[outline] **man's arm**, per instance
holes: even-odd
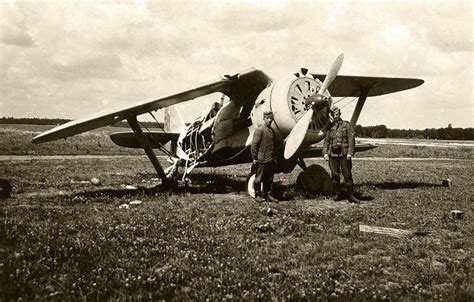
[[[348,155],[354,156],[354,136],[353,129],[350,124],[349,122],[348,125]]]
[[[257,128],[254,133],[254,134],[251,146],[251,152],[253,160],[256,161],[258,158],[258,152],[260,145],[261,140],[262,132],[259,128]]]
[[[329,150],[330,134],[330,130],[327,130],[325,138],[323,144],[323,156],[326,161],[330,160],[329,159],[328,150]]]
[[[323,149],[322,153],[323,155],[328,154],[330,138],[330,129],[328,129],[326,133],[326,134],[323,144]]]

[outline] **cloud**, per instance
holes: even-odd
[[[85,54],[87,55],[73,56],[56,55],[52,59],[51,65],[54,72],[54,77],[65,80],[85,77],[88,78],[108,78],[115,77],[118,71],[122,66],[121,61],[119,56],[115,54]]]
[[[3,44],[7,45],[11,45],[25,47],[32,47],[35,45],[34,41],[27,31],[23,29],[16,27],[1,26],[3,27],[0,31],[0,40]]]
[[[27,21],[24,15],[19,11],[15,9],[13,5],[6,3],[1,3],[0,6],[2,11],[1,15],[2,17],[0,23],[0,41],[5,45],[17,46],[22,47],[33,47],[35,43],[28,30]]]
[[[472,27],[467,26],[459,21],[459,19],[453,19],[458,22],[448,21],[448,22],[443,29],[436,30],[432,29],[428,30],[428,39],[433,46],[440,51],[445,53],[468,52],[472,52],[473,48],[472,31]]]
[[[426,84],[413,90],[387,96],[383,101],[368,101],[360,120],[368,124],[382,123],[412,127],[436,122],[444,127],[447,116],[439,113],[442,108],[459,121],[472,125],[472,118],[466,118],[465,112],[472,112],[472,18],[472,4],[467,1],[346,1],[268,1],[264,3],[240,0],[204,1],[137,1],[130,2],[56,2],[19,2],[3,5],[0,14],[1,25],[2,97],[4,114],[30,114],[55,117],[65,112],[75,117],[116,105],[125,105],[134,101],[163,96],[181,91],[214,79],[219,75],[235,73],[253,66],[261,69],[274,79],[288,75],[302,67],[324,74],[340,52],[346,55],[340,74],[353,75],[415,77],[426,79]],[[463,100],[457,104],[469,108],[457,114],[444,102],[447,97]],[[425,111],[436,118],[421,118],[412,112]],[[190,103],[190,112],[200,111],[202,103]]]

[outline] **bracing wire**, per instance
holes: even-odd
[[[341,109],[345,107],[357,99],[359,97],[354,97],[354,98],[345,104],[341,107],[339,108]],[[347,98],[348,97],[344,97],[338,100],[339,101],[334,102],[334,105],[338,103]]]
[[[340,99],[334,102],[333,105],[334,105],[340,102],[346,98],[348,97],[346,96],[345,96]]]
[[[154,142],[156,142],[159,147],[160,150],[167,155],[167,156],[172,157],[172,156],[171,152],[164,147],[162,143],[157,140],[154,136],[151,136],[152,140],[153,138]],[[144,123],[140,122],[139,122],[142,127],[146,129],[148,133],[151,133],[150,129]],[[157,120],[156,119],[151,112],[150,113],[157,122]],[[161,126],[160,128],[162,128],[164,132],[164,130]],[[158,121],[157,123],[159,124]]]
[[[151,111],[149,113],[155,121],[159,127],[161,130],[162,128],[162,131],[166,133],[166,131],[162,124],[158,122],[158,121]]]

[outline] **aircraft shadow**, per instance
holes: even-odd
[[[245,179],[243,178],[232,179],[222,175],[194,174],[190,178],[190,183],[180,182],[172,186],[171,192],[175,194],[186,193],[224,193],[245,191]],[[133,188],[115,188],[108,187],[106,188],[98,188],[91,191],[85,191],[74,194],[75,197],[90,198],[94,198],[106,196],[119,198],[129,195],[138,195],[153,196],[155,195],[170,192],[160,184],[155,186],[136,186]]]
[[[224,175],[200,174],[192,174],[194,175],[189,175],[190,183],[183,186],[178,186],[176,191],[179,193],[181,192],[186,193],[221,193],[240,192],[245,191],[245,178],[242,177],[230,178]]]
[[[121,198],[121,197],[133,195],[142,195],[153,196],[157,194],[166,192],[164,188],[160,185],[152,187],[142,187],[140,186],[133,189],[123,188],[106,188],[96,189],[92,191],[86,191],[73,194],[75,197],[86,198],[111,197]]]
[[[193,174],[190,178],[190,183],[182,183],[173,188],[172,192],[176,194],[190,193],[197,194],[225,194],[233,192],[245,192],[245,178],[242,177],[230,178],[224,175],[198,174]],[[102,188],[91,191],[87,191],[73,194],[78,197],[89,198],[95,198],[105,196],[116,197],[120,198],[129,195],[141,195],[152,196],[168,192],[163,186],[158,185],[151,187],[138,186],[134,189],[120,188]],[[362,187],[375,188],[387,190],[443,187],[443,184],[438,184],[422,182],[415,182],[410,181],[406,182],[365,182],[356,184],[354,194],[360,201],[369,201],[375,198],[369,195],[362,195],[358,189]],[[288,201],[293,200],[298,197],[311,198],[319,197],[297,192],[293,184],[287,185],[275,181],[273,189],[273,196],[282,201]],[[347,190],[342,186],[342,197],[347,199]]]
[[[240,177],[230,178],[224,175],[200,174],[194,174],[189,177],[190,182],[180,182],[172,188],[172,194],[179,194],[190,193],[197,194],[201,193],[208,194],[225,194],[233,192],[245,192],[245,177]],[[73,194],[77,197],[88,198],[94,198],[106,196],[119,198],[129,195],[140,195],[151,196],[169,192],[160,184],[152,187],[140,186],[136,186],[132,189],[128,188],[98,188],[91,191],[85,191]],[[286,185],[276,182],[273,188],[273,196],[282,201],[287,201],[292,199],[300,193],[295,192],[294,185]]]
[[[177,189],[177,192],[202,193],[211,193],[224,194],[234,192],[246,192],[245,183],[246,179],[244,177],[230,178],[227,176],[222,175],[200,174],[194,174],[190,176],[191,184]],[[287,201],[292,199],[299,194],[295,192],[294,185],[285,185],[276,181],[273,185],[273,191],[272,195],[281,201]]]
[[[441,184],[428,183],[424,182],[418,182],[408,181],[406,182],[385,182],[381,183],[375,182],[367,182],[355,184],[355,187],[363,187],[376,188],[386,190],[405,189],[422,188],[426,188],[443,187],[443,185]]]
[[[177,194],[191,193],[196,194],[225,194],[233,192],[245,192],[245,177],[240,177],[230,178],[225,175],[201,174],[190,175],[190,183],[180,183],[172,189],[172,193]],[[90,198],[94,198],[107,196],[120,198],[126,196],[142,195],[153,196],[169,192],[161,185],[151,186],[153,187],[138,186],[132,189],[128,188],[99,188],[92,191],[85,191],[73,194],[75,197]],[[408,182],[365,182],[356,184],[354,193],[355,197],[362,201],[370,201],[375,199],[373,196],[361,194],[358,189],[362,187],[375,188],[387,190],[443,187],[443,185],[431,183],[407,181]],[[280,201],[291,201],[298,197],[309,198],[317,198],[318,196],[301,193],[296,191],[294,184],[286,185],[275,181],[273,187],[273,191],[272,195]],[[342,198],[347,199],[347,190],[343,185],[342,190]]]

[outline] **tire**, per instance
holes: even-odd
[[[249,173],[246,179],[245,183],[245,187],[247,194],[248,194],[252,197],[256,197],[255,196],[254,182],[256,174],[251,172],[252,173]]]
[[[299,174],[296,183],[296,190],[300,193],[310,196],[320,195],[321,194],[325,195],[329,195],[333,194],[332,182],[329,174],[322,166],[315,164],[310,166]]]

